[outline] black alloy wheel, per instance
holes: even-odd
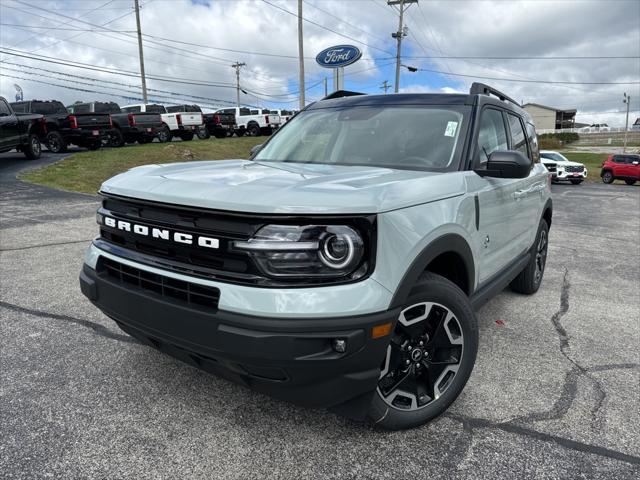
[[[405,309],[401,312],[393,338],[387,349],[387,354],[378,385],[378,392],[388,405],[403,410],[418,410],[437,400],[451,384],[458,371],[463,354],[464,336],[460,325],[455,315],[445,306],[431,302],[420,302]]]
[[[405,429],[421,425],[444,412],[462,391],[472,371],[477,351],[478,339],[477,322],[468,297],[460,288],[447,279],[427,271],[421,277],[418,284],[413,288],[405,307],[400,312],[383,360],[377,386],[368,416],[377,425],[390,430]]]

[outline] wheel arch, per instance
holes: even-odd
[[[552,221],[553,205],[552,200],[550,197],[546,202],[544,207],[543,212],[542,218],[546,221],[548,227],[550,228],[551,226]]]
[[[471,296],[475,285],[475,267],[472,250],[465,239],[457,234],[446,234],[429,243],[414,260],[403,276],[401,282],[395,291],[389,308],[395,308],[403,305],[422,274],[427,271],[441,275],[455,283],[466,295]]]

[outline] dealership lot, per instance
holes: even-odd
[[[9,478],[426,478],[636,478],[640,473],[640,290],[640,186],[591,184],[554,186],[554,214],[547,271],[540,292],[529,298],[505,291],[479,311],[480,347],[476,368],[466,389],[446,415],[423,428],[405,432],[386,433],[319,411],[304,410],[272,399],[186,366],[127,337],[80,294],[77,279],[84,250],[96,231],[94,216],[98,200],[93,196],[60,192],[15,181],[15,173],[26,165],[46,164],[54,157],[47,153],[37,162],[27,163],[17,154],[0,154],[0,249],[1,387],[2,442],[0,446],[0,471]]]

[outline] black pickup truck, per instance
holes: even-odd
[[[224,138],[230,134],[232,134],[236,127],[235,115],[226,113],[203,113],[201,108],[197,105],[184,105],[180,105],[167,107],[167,112],[200,112],[203,116],[204,125],[197,129],[196,133],[200,139],[208,139],[212,134],[217,138]]]
[[[40,157],[41,153],[41,147],[40,140],[46,133],[46,124],[43,116],[38,114],[16,114],[5,98],[0,97],[0,154],[14,149],[23,153],[29,159],[36,159]]]
[[[163,125],[162,119],[160,113],[145,113],[141,112],[131,113],[122,112],[120,106],[114,102],[78,102],[66,107],[71,114],[109,114],[113,127],[103,138],[103,144],[113,147],[120,147],[127,143],[132,143],[136,142],[143,144],[152,142],[158,131]]]
[[[68,145],[72,144],[92,150],[100,149],[102,137],[112,128],[109,114],[69,114],[62,102],[54,100],[49,101],[31,100],[12,103],[11,105],[16,113],[40,114],[45,116],[47,131],[46,136],[39,138],[52,153],[60,153],[66,151]]]

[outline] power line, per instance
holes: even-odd
[[[631,85],[640,84],[640,82],[585,82],[563,81],[531,80],[533,79],[515,79],[495,77],[491,77],[454,73],[449,73],[449,75],[478,79],[502,81],[526,83],[548,84],[569,85]],[[439,70],[418,68],[418,71],[437,73],[446,75],[448,73]]]
[[[370,45],[362,41],[350,36],[336,31],[327,27],[316,22],[303,17],[303,20],[306,22],[333,33],[366,46],[373,49],[392,55],[392,53],[383,49]],[[293,16],[297,17],[297,14],[286,9],[267,0],[261,0],[265,3],[286,13]]]

